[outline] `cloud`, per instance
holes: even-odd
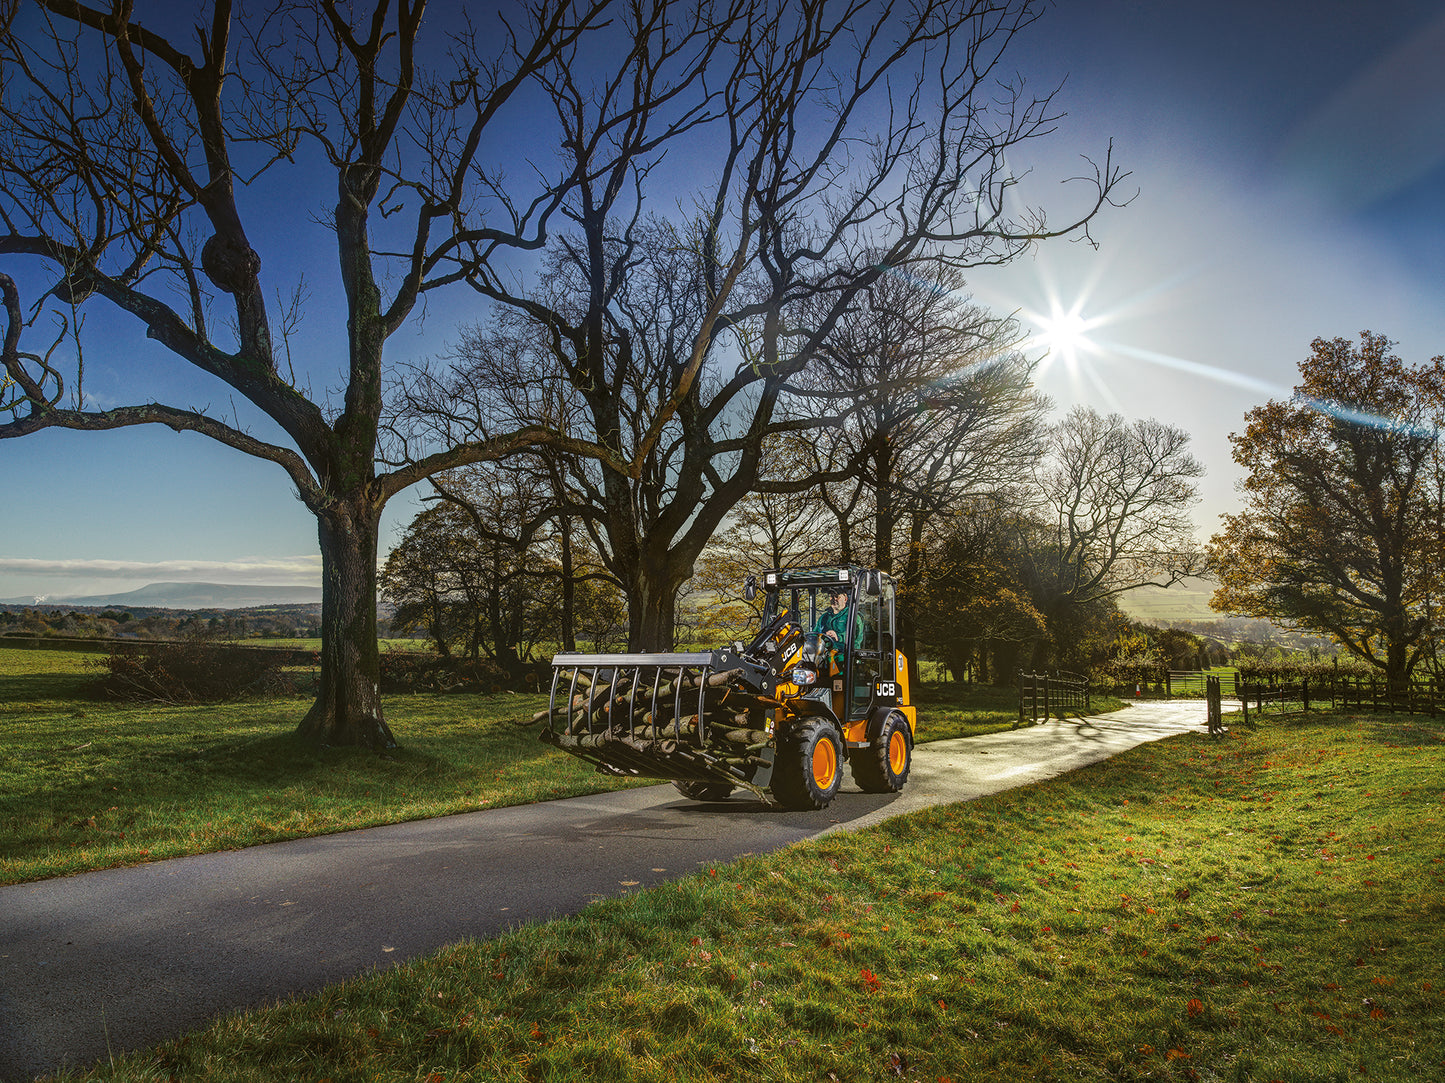
[[[0,574],[22,575],[42,577],[141,580],[152,582],[219,582],[237,584],[258,583],[315,586],[321,579],[321,558],[317,555],[270,558],[244,558],[228,561],[182,560],[158,561],[131,561],[92,559],[51,560],[34,558],[0,557]]]

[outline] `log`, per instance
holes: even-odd
[[[768,737],[766,731],[750,729],[732,729],[719,732],[713,735],[716,739],[729,744],[747,746],[756,746],[766,744]]]

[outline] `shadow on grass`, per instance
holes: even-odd
[[[18,703],[77,701],[97,704],[105,702],[95,690],[98,674],[72,673],[21,673],[0,676],[0,712]]]
[[[1367,733],[1370,738],[1382,744],[1392,747],[1438,746],[1445,743],[1445,723],[1438,719],[1394,715],[1374,718],[1369,721]]]

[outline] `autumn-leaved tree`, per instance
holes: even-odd
[[[1272,620],[1289,628],[1327,634],[1372,666],[1394,687],[1403,686],[1436,632],[1429,604],[1437,594],[1441,519],[1439,427],[1445,402],[1445,358],[1411,366],[1392,353],[1389,339],[1366,330],[1357,345],[1346,338],[1315,339],[1292,398],[1272,401],[1247,413],[1245,432],[1231,435],[1234,459],[1246,473],[1239,485],[1245,504],[1210,541],[1209,558],[1220,585],[1210,603],[1218,611]]]

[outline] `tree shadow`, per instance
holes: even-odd
[[[1395,748],[1445,745],[1445,724],[1431,717],[1387,716],[1372,718],[1366,732],[1370,740]]]

